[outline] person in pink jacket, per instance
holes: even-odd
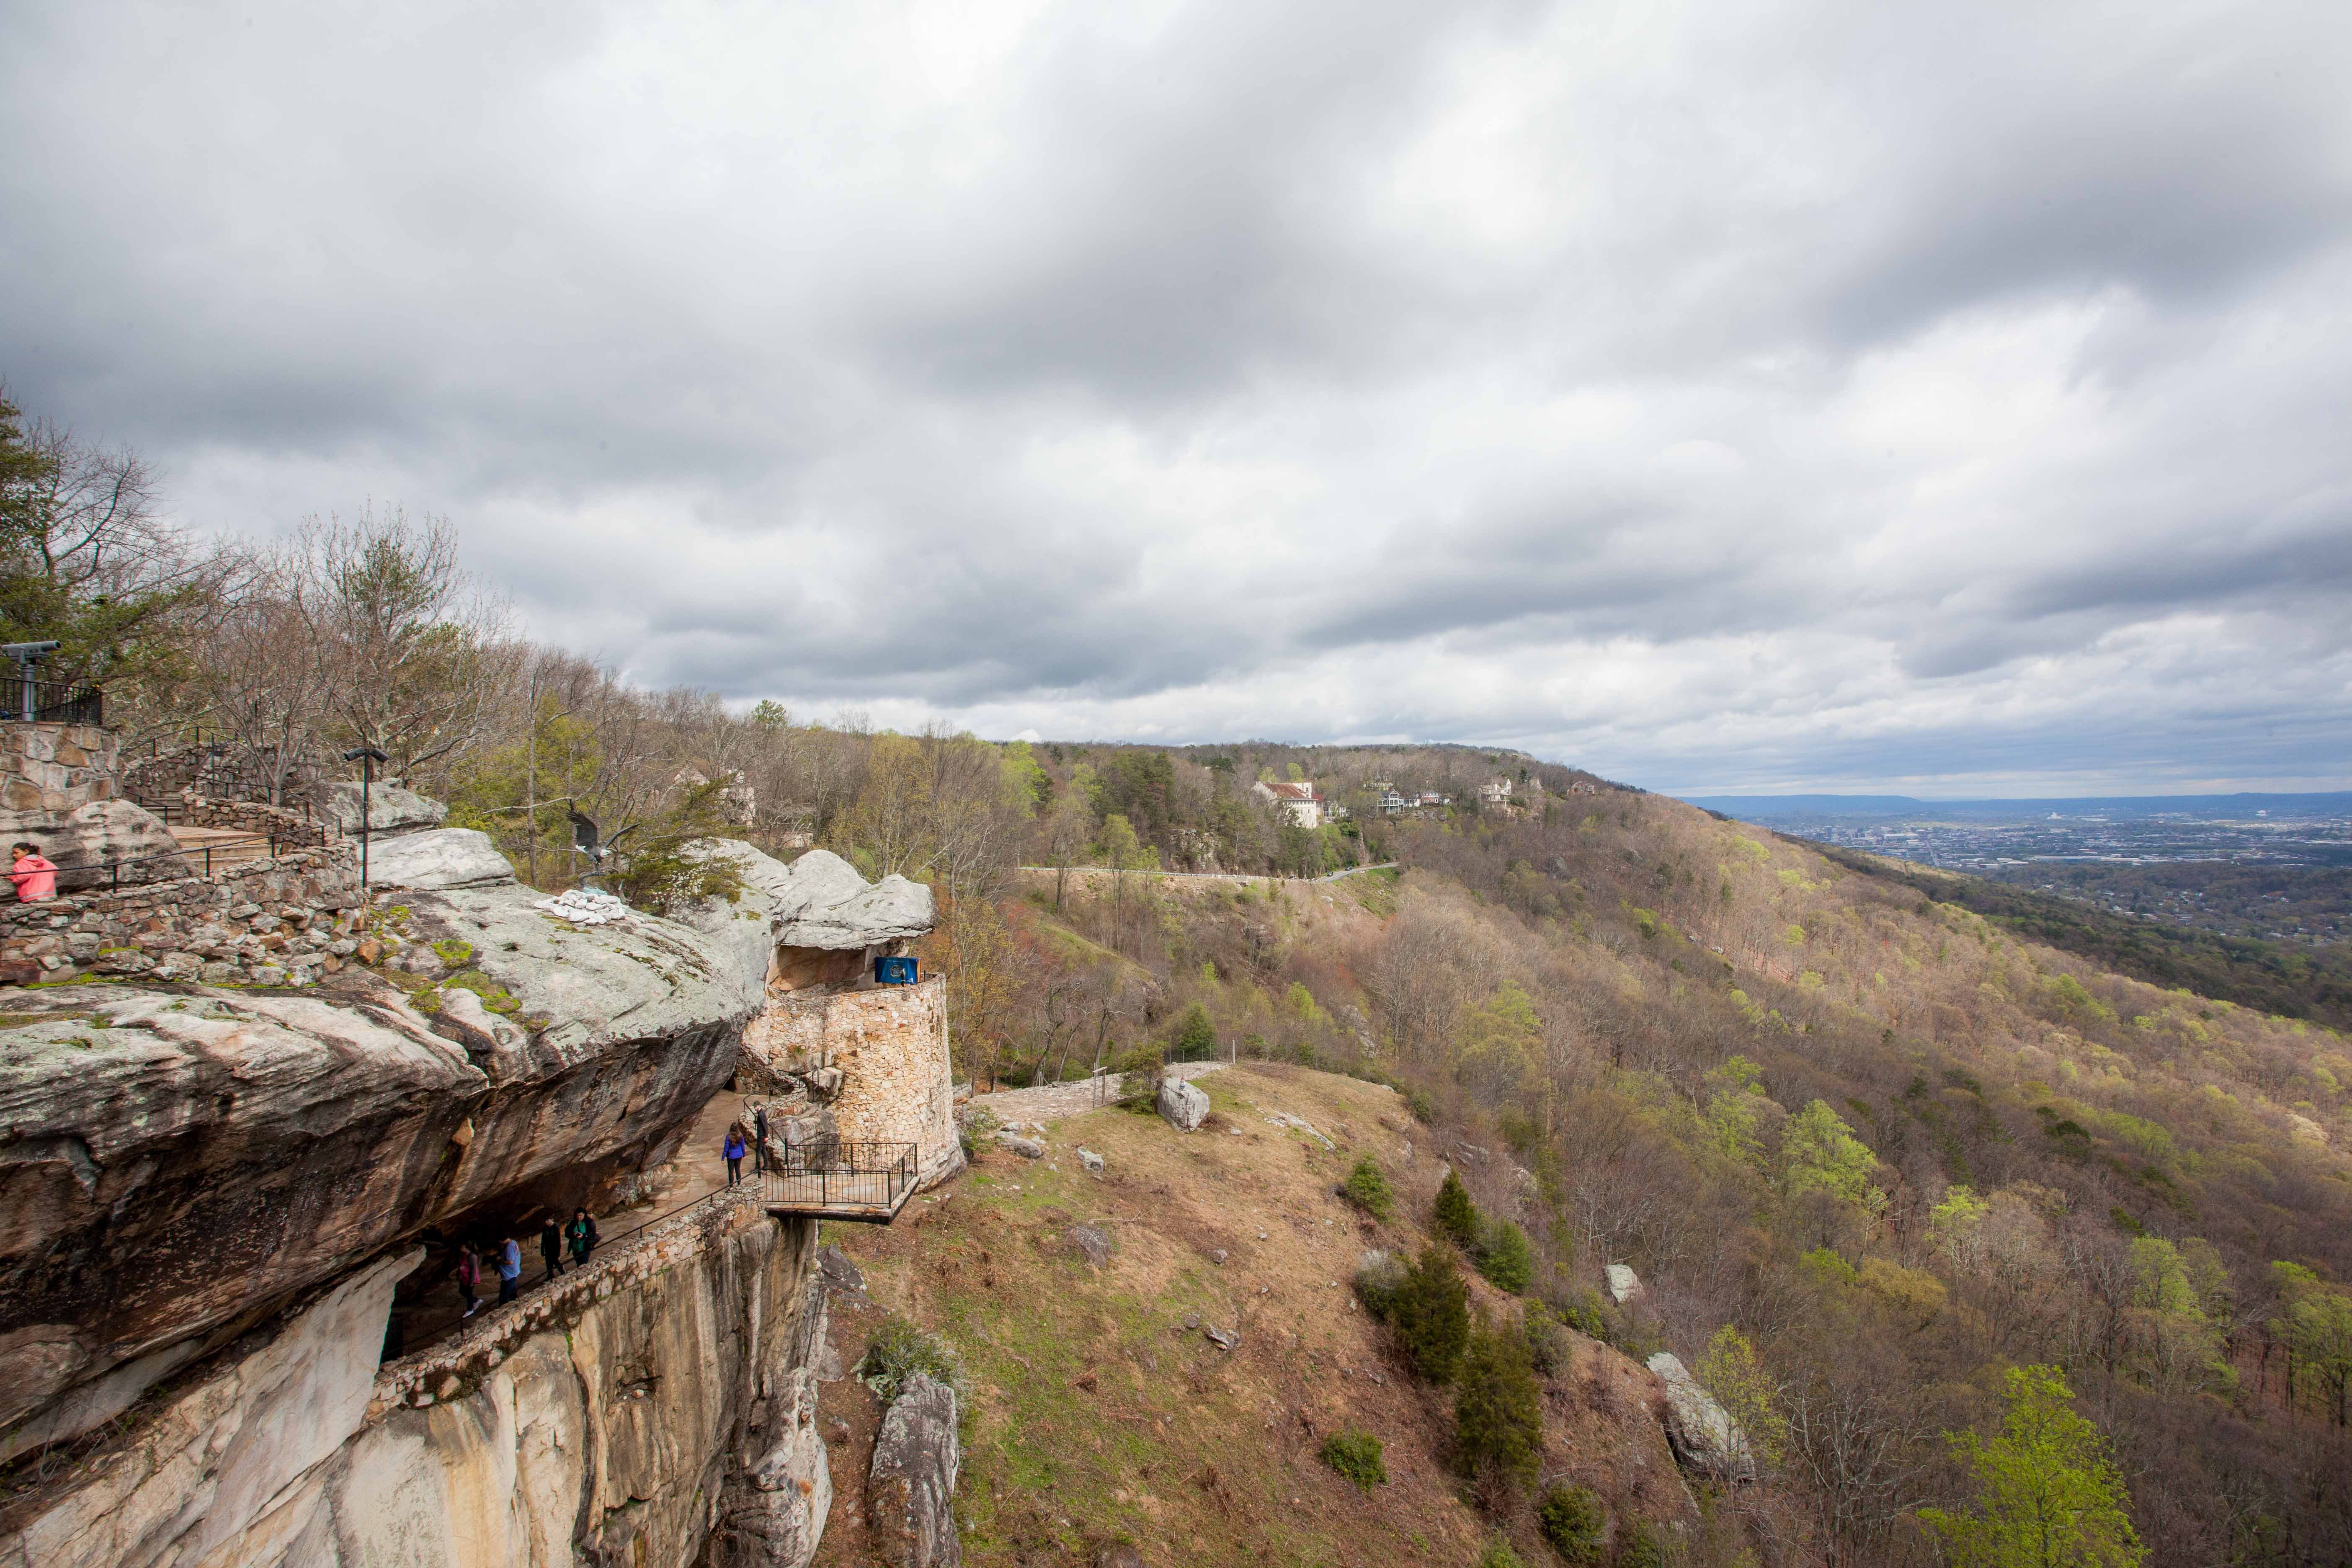
[[[48,900],[56,897],[57,866],[43,857],[35,844],[26,841],[13,845],[15,859],[8,876],[15,885],[19,901],[25,902]]]

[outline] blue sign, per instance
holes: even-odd
[[[877,983],[882,984],[915,984],[918,978],[918,961],[915,957],[882,955],[875,959],[874,976]]]

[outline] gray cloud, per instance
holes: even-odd
[[[223,9],[95,3],[1,16],[0,129],[23,153],[0,170],[0,368],[21,400],[151,454],[194,526],[259,533],[372,499],[449,514],[532,628],[654,680],[1013,733],[1491,739],[1679,789],[1963,780],[1972,786],[2345,785],[2352,702],[2352,110],[2339,79],[2352,23],[2338,5],[1844,8],[1792,0],[1745,13],[1542,4],[750,12],[708,5]]]

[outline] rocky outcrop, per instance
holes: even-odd
[[[1649,1357],[1647,1366],[1659,1379],[1666,1397],[1666,1433],[1677,1461],[1686,1468],[1728,1482],[1753,1481],[1758,1474],[1753,1451],[1747,1436],[1722,1405],[1693,1377],[1678,1358],[1670,1352],[1659,1352]]]
[[[389,836],[440,827],[448,816],[448,806],[401,786],[396,781],[377,780],[366,791],[366,827],[372,836]],[[357,780],[334,780],[326,786],[324,802],[328,815],[344,835],[357,837],[362,830],[362,782]]]
[[[749,957],[686,926],[644,915],[610,927],[572,928],[532,909],[533,892],[510,882],[381,896],[373,918],[410,995],[363,972],[332,977],[330,995],[151,991],[114,985],[0,992],[0,1007],[16,1022],[0,1032],[0,1428],[29,1416],[79,1385],[312,1288],[401,1237],[488,1205],[569,1207],[657,1158],[734,1069],[740,1029],[759,992]]]
[[[894,874],[870,885],[844,859],[825,850],[812,850],[794,860],[779,877],[763,871],[755,884],[772,898],[772,932],[778,946],[837,951],[870,948],[927,934],[937,922],[931,889]]]
[[[711,1544],[722,1563],[805,1568],[830,1500],[823,1446],[814,1434],[814,1348],[822,1342],[823,1289],[814,1279],[814,1226],[772,1220],[749,1203],[722,1202],[642,1244],[614,1248],[552,1293],[496,1310],[456,1344],[380,1370],[374,1364],[399,1257],[360,1273],[270,1333],[236,1346],[178,1387],[133,1440],[15,1506],[0,1523],[0,1568],[476,1568],[590,1563],[687,1568]]]
[[[953,1387],[919,1371],[908,1377],[885,1415],[875,1446],[867,1483],[872,1536],[884,1560],[895,1568],[957,1568],[961,1556],[952,1515],[952,1501],[960,1464],[956,1394]]]
[[[60,868],[59,889],[68,891],[120,881],[125,883],[171,880],[193,874],[167,825],[148,811],[128,800],[102,798],[61,813],[37,811],[0,812],[0,848],[23,839],[37,843],[44,855]]]
[[[1161,1082],[1155,1101],[1158,1112],[1172,1125],[1182,1131],[1198,1130],[1211,1110],[1207,1094],[1185,1079],[1168,1078]]]

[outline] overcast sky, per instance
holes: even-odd
[[[23,405],[147,453],[189,525],[257,535],[370,502],[447,515],[530,631],[662,683],[908,726],[942,715],[992,736],[1475,740],[1509,744],[1671,792],[1853,787],[1947,795],[2352,787],[2352,7],[2314,4],[1632,4],[1027,5],[131,5],[0,3],[0,372]]]

